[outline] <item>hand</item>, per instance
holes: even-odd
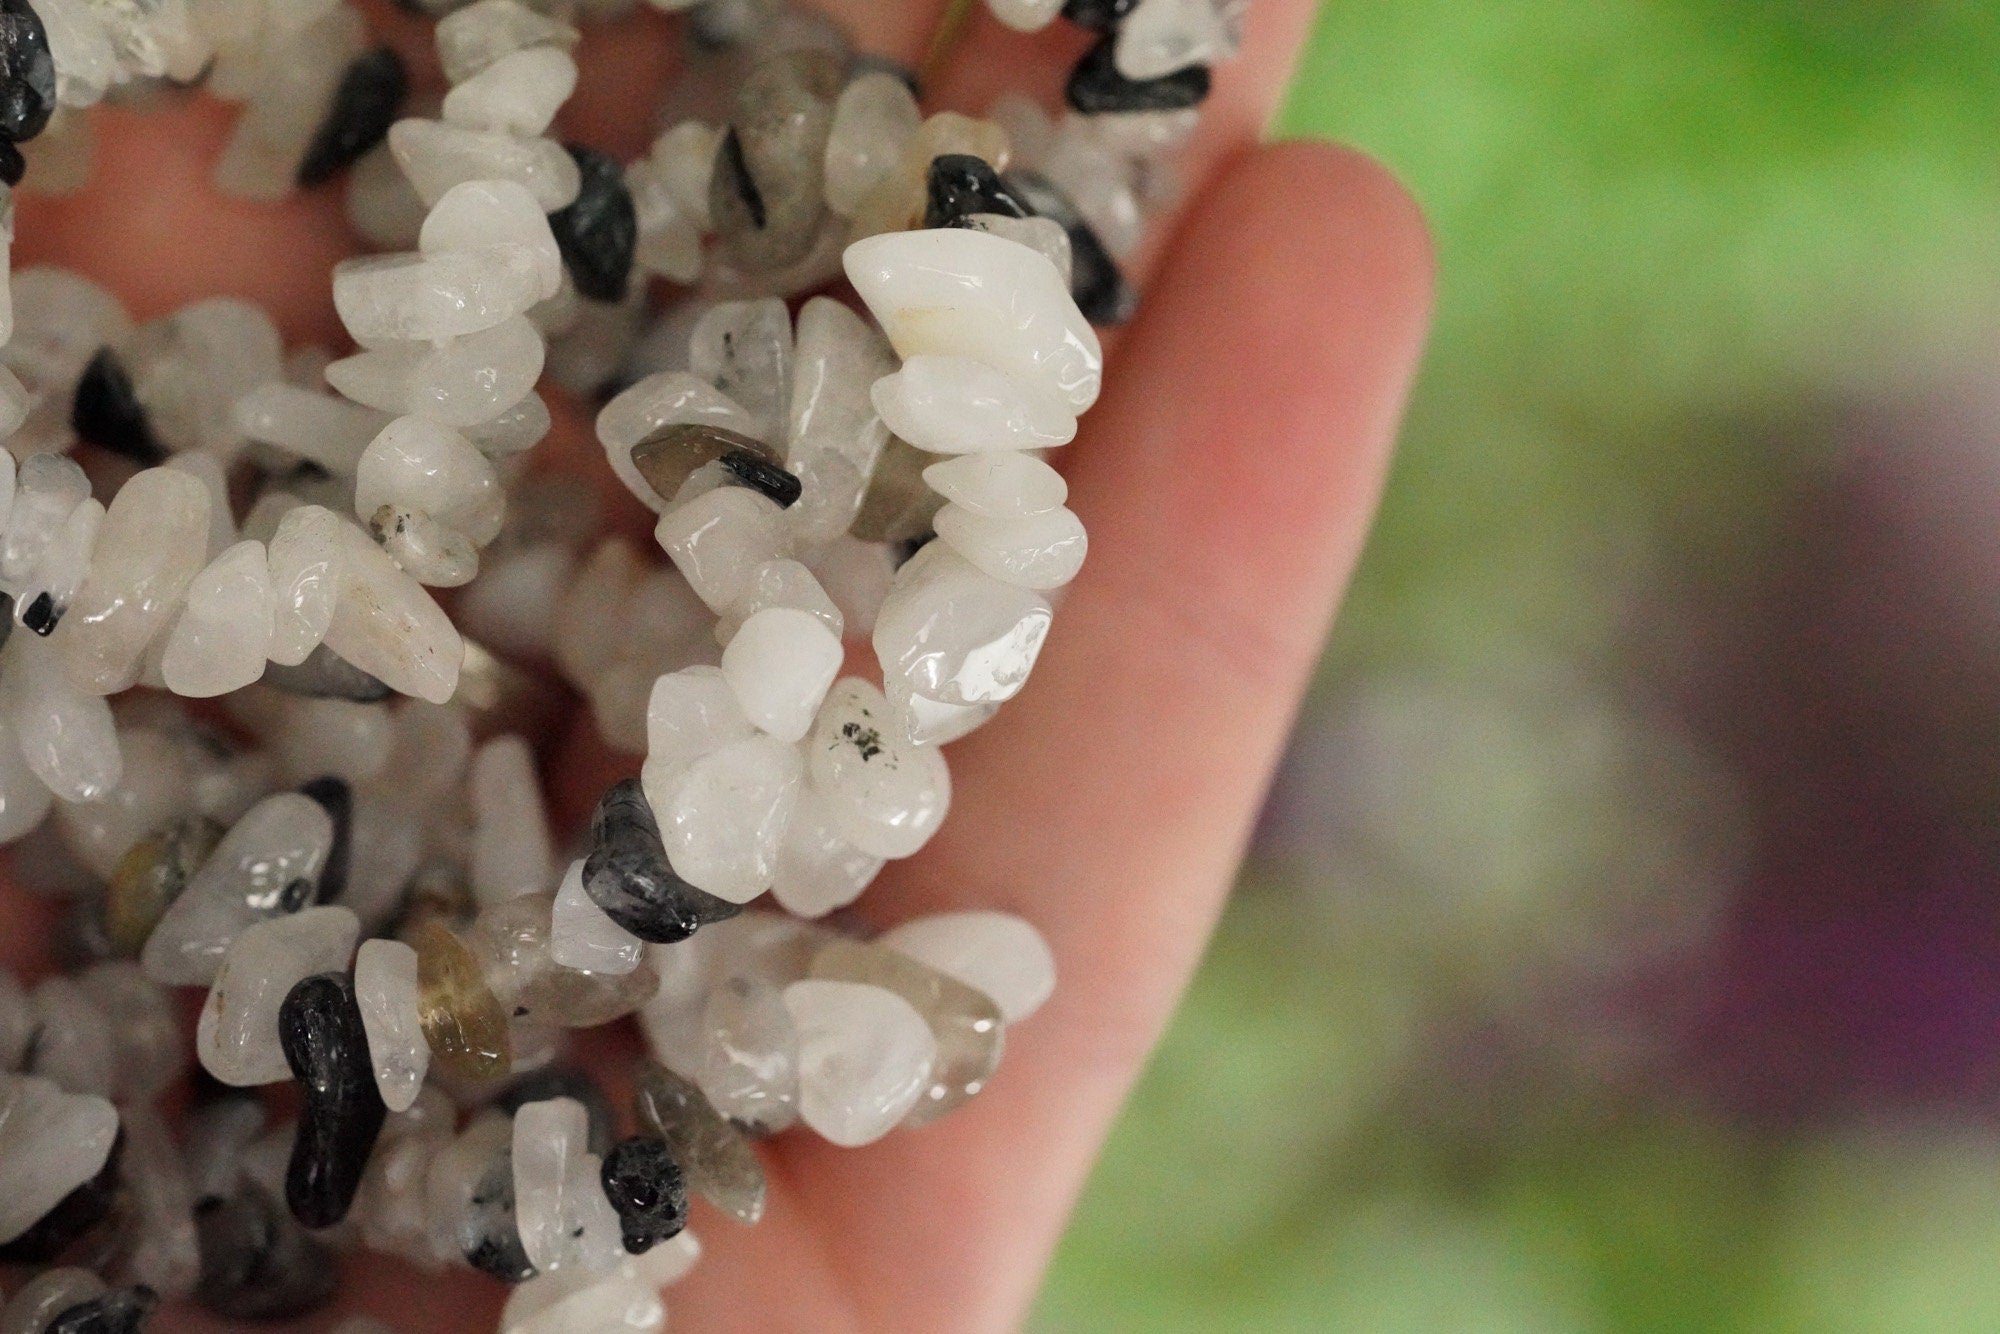
[[[1020,1324],[1106,1130],[1195,966],[1238,867],[1249,829],[1367,526],[1427,321],[1433,273],[1417,209],[1378,166],[1322,144],[1258,145],[1313,11],[1307,0],[1251,0],[1244,55],[1222,70],[1187,158],[1188,204],[1132,267],[1145,295],[1136,322],[1111,340],[1105,394],[1060,462],[1091,537],[1091,558],[1064,600],[1031,685],[987,727],[949,748],[955,803],[942,831],[918,857],[890,865],[858,907],[881,924],[945,909],[992,907],[1020,913],[1048,936],[1060,971],[1054,999],[1015,1031],[992,1087],[942,1123],[848,1151],[796,1131],[761,1146],[772,1183],[767,1217],[752,1230],[698,1207],[702,1263],[668,1298],[676,1330],[997,1331]],[[94,184],[70,200],[22,202],[16,264],[63,263],[107,282],[145,319],[202,296],[229,291],[266,302],[291,338],[344,346],[331,311],[326,268],[352,248],[332,189],[270,207],[220,199],[206,184],[235,113],[206,99],[166,112],[101,110]],[[568,135],[632,156],[650,136],[630,89],[654,87],[669,65],[668,25],[649,13],[586,38],[583,87],[565,120]],[[1002,31],[981,10],[936,81],[932,106],[981,110],[996,92],[1024,85],[1050,105],[1084,39],[1064,24],[1030,38]],[[422,1275],[381,1257],[354,1255],[343,1305],[406,1331],[492,1330],[500,1285],[470,1274]],[[637,767],[597,744],[587,713],[577,713],[546,771],[557,817],[580,820],[608,781]],[[916,62],[936,22],[942,0],[837,0],[862,47]],[[587,469],[615,491],[588,428],[588,410],[570,405],[539,466]],[[403,52],[430,69],[429,26],[384,9],[373,15]],[[1223,1138],[1187,1146],[1188,1170],[1222,1172]],[[196,1333],[226,1326],[177,1312],[171,1328]]]

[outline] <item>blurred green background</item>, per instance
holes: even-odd
[[[1995,755],[2000,578],[2000,395],[1990,392],[2000,290],[2000,6],[1963,0],[1335,0],[1322,10],[1283,128],[1355,142],[1396,168],[1426,206],[1440,248],[1442,304],[1387,501],[1252,861],[1214,949],[1092,1182],[1036,1317],[1041,1330],[1672,1331],[2000,1331],[2000,938]]]

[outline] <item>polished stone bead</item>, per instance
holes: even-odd
[[[689,884],[674,873],[668,861],[657,823],[638,780],[629,778],[612,785],[597,804],[592,823],[592,847],[583,869],[584,889],[613,921],[642,940],[663,944],[684,939],[704,925],[732,917],[741,911],[740,905],[715,897]]]
[[[593,300],[615,302],[625,297],[637,238],[637,219],[632,196],[625,183],[622,166],[608,155],[578,144],[563,145],[578,166],[582,185],[574,202],[549,215],[549,224],[578,293]]]
[[[300,1221],[313,1228],[328,1227],[346,1217],[387,1113],[376,1084],[364,1021],[347,973],[325,973],[303,979],[292,988],[280,1009],[279,1030],[286,1060],[302,1087],[302,1111],[286,1179],[287,1203]]]
[[[294,665],[268,664],[260,680],[264,684],[285,692],[309,698],[330,698],[362,703],[380,703],[395,694],[385,683],[354,666],[321,644],[312,649],[303,662]]]
[[[917,132],[922,120],[915,96],[902,80],[886,72],[867,72],[850,79],[837,100],[825,152],[826,201],[839,215],[850,218],[880,179],[900,166],[906,146]]]
[[[575,46],[580,34],[566,22],[546,16],[516,0],[481,0],[454,11],[436,24],[435,41],[446,78],[453,84],[463,83],[504,56],[515,51],[545,45],[567,50]]]
[[[877,1140],[902,1120],[929,1087],[937,1048],[932,1032],[912,1005],[895,993],[874,985],[809,978],[785,987],[784,1000],[799,1029],[800,1119],[833,1143],[852,1148]]]
[[[804,257],[813,245],[824,210],[824,155],[839,83],[838,66],[822,52],[796,51],[764,60],[738,86],[732,122],[717,153],[709,197],[710,216],[724,254],[740,269],[760,273],[781,269]]]
[[[760,492],[783,507],[798,501],[802,489],[798,478],[784,469],[778,457],[761,442],[733,430],[704,423],[672,424],[638,442],[630,451],[633,466],[657,494],[671,499],[697,470],[711,464],[718,464],[737,482]]]
[[[60,1311],[45,1327],[43,1334],[138,1334],[159,1299],[152,1289],[143,1285],[113,1290],[93,1299]]]
[[[149,467],[166,460],[167,450],[154,433],[145,406],[139,401],[130,373],[117,353],[108,347],[100,349],[88,363],[76,385],[70,425],[79,439]]]
[[[424,1039],[419,1011],[418,960],[414,949],[402,941],[378,938],[364,941],[357,952],[354,985],[366,1032],[368,1050],[377,1086],[388,1109],[400,1113],[412,1106],[423,1084],[431,1054]]]
[[[408,74],[400,57],[387,46],[357,56],[347,67],[336,87],[332,104],[308,145],[295,177],[299,187],[309,189],[328,180],[382,142],[398,116],[408,92]]]
[[[51,54],[48,36],[41,18],[27,0],[0,0],[0,135],[17,144],[39,135],[56,109],[58,72]]]
[[[718,302],[699,314],[687,338],[688,370],[743,407],[757,424],[751,433],[777,450],[786,431],[794,350],[792,322],[786,303],[774,297],[755,300]]]
[[[640,1125],[665,1140],[683,1170],[689,1187],[748,1226],[762,1218],[767,1185],[760,1161],[744,1135],[716,1111],[696,1084],[653,1062],[645,1060],[635,1070],[634,1110]]]
[[[1128,322],[1136,311],[1137,291],[1126,281],[1118,264],[1072,202],[1051,183],[1034,172],[1010,172],[1006,178],[1033,207],[1036,213],[1060,223],[1068,235],[1071,253],[1070,290],[1081,312],[1093,325],[1114,326]]]
[[[1140,80],[1129,79],[1118,70],[1115,55],[1118,37],[1107,34],[1077,63],[1065,87],[1068,104],[1085,115],[1132,112],[1171,111],[1197,106],[1207,98],[1211,84],[1210,70],[1204,65],[1191,65],[1158,77]]]
[[[199,1016],[195,1046],[204,1069],[225,1083],[241,1087],[280,1082],[290,1074],[281,1022],[283,1002],[298,982],[313,975],[347,968],[360,928],[352,911],[340,906],[318,906],[249,926],[231,945]]]
[[[810,975],[828,980],[865,983],[892,991],[910,1003],[928,1024],[938,1047],[928,1086],[906,1118],[911,1125],[935,1121],[978,1093],[1000,1065],[1004,1029],[1002,1013],[993,999],[954,978],[890,948],[846,940],[836,940],[825,944],[814,957]]]
[[[460,1077],[473,1080],[494,1078],[506,1074],[512,1062],[507,1013],[485,982],[478,958],[442,923],[425,917],[411,926],[409,939],[419,956],[419,1016],[426,1041],[438,1063]]]
[[[194,1209],[200,1243],[201,1275],[194,1295],[203,1307],[230,1320],[272,1320],[307,1314],[330,1302],[340,1282],[334,1255],[296,1223],[265,1188],[247,1179],[229,1197],[204,1197]]]
[[[616,1143],[604,1156],[600,1177],[606,1196],[619,1218],[623,1246],[627,1252],[638,1255],[680,1232],[686,1224],[688,1207],[686,1184],[681,1169],[663,1138],[635,1136]]]
[[[950,805],[951,787],[947,763],[938,748],[913,745],[891,731],[891,713],[882,692],[865,680],[850,677],[836,684],[815,722],[808,746],[808,767],[813,788],[835,830],[856,849],[877,857],[908,857],[922,847],[941,824]]]
[[[968,215],[987,213],[1019,218],[1029,217],[1034,211],[1010,189],[987,162],[968,154],[945,154],[932,160],[926,174],[926,203],[923,226],[931,228],[957,225]]]

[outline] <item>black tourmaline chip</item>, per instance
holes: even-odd
[[[286,1199],[294,1215],[309,1228],[324,1228],[342,1220],[350,1207],[387,1112],[376,1086],[363,1023],[349,975],[327,972],[304,979],[294,986],[279,1009],[279,1034],[285,1057],[301,1086],[303,1105],[286,1179]]]
[[[300,188],[310,188],[325,182],[379,144],[397,118],[408,91],[408,76],[402,60],[391,48],[384,47],[359,55],[348,65],[335,92],[331,106],[307,148],[295,176]]]
[[[56,106],[56,71],[42,20],[26,0],[0,0],[0,135],[16,143],[32,139],[44,129]]]
[[[143,1284],[128,1288],[114,1289],[95,1299],[60,1311],[43,1329],[43,1334],[135,1334],[142,1329],[149,1314],[158,1301],[157,1293]]]
[[[108,347],[99,349],[86,366],[76,388],[70,423],[78,437],[96,446],[131,459],[146,467],[163,462],[168,454],[153,433],[144,406],[139,402],[131,378],[121,359]]]
[[[592,845],[583,870],[584,886],[591,899],[625,930],[647,942],[668,943],[688,938],[701,926],[735,917],[742,907],[711,895],[683,881],[669,865],[655,818],[637,779],[628,778],[609,787],[593,814]]]
[[[923,224],[927,229],[953,225],[969,215],[984,213],[1019,218],[1031,216],[1033,211],[1009,189],[989,164],[979,157],[966,154],[946,154],[933,158],[927,173],[927,197]]]
[[[760,492],[783,508],[788,508],[799,500],[802,493],[802,483],[796,475],[767,461],[756,453],[745,450],[733,450],[722,455],[717,462],[742,484]]]
[[[616,1115],[612,1104],[597,1080],[581,1067],[560,1063],[543,1067],[511,1080],[494,1099],[492,1106],[511,1115],[529,1103],[559,1098],[572,1098],[585,1108],[588,1122],[587,1151],[601,1156],[610,1148],[616,1129]]]
[[[118,1203],[123,1183],[119,1169],[125,1140],[121,1129],[101,1170],[93,1177],[74,1188],[37,1221],[12,1240],[0,1246],[0,1264],[48,1265],[60,1261],[72,1246],[104,1222]]]
[[[1209,95],[1211,80],[1209,68],[1195,64],[1149,80],[1130,80],[1117,71],[1114,58],[1116,36],[1106,35],[1077,63],[1066,86],[1067,101],[1076,110],[1087,115],[1121,112],[1173,111],[1197,106]]]
[[[600,1176],[607,1197],[620,1221],[623,1246],[628,1253],[639,1254],[682,1231],[687,1219],[688,1203],[684,1174],[663,1140],[649,1136],[636,1136],[617,1143],[603,1159]]]
[[[26,160],[18,148],[12,141],[0,137],[0,181],[11,187],[19,184],[25,174]]]
[[[1066,0],[1061,12],[1065,19],[1084,28],[1105,33],[1114,32],[1137,5],[1140,0]]]
[[[353,798],[349,783],[336,776],[322,776],[302,784],[298,790],[321,806],[329,816],[333,830],[332,841],[318,881],[316,902],[335,903],[345,888],[351,859],[351,844],[353,821]]]
[[[1071,293],[1082,314],[1094,325],[1109,326],[1126,323],[1136,311],[1137,293],[1125,280],[1118,265],[1068,197],[1046,179],[1032,172],[1016,172],[1007,174],[1006,183],[1031,205],[1035,213],[1061,224],[1069,237],[1071,249]]]
[[[607,155],[582,145],[564,144],[581,174],[581,187],[575,202],[549,215],[549,223],[578,293],[593,300],[619,302],[626,293],[637,237],[636,210],[619,163]]]
[[[21,614],[22,624],[35,634],[45,637],[53,633],[61,618],[61,609],[57,608],[51,593],[45,590],[36,595]]]
[[[208,1310],[231,1320],[273,1320],[301,1315],[327,1304],[339,1284],[335,1255],[301,1228],[260,1186],[246,1181],[229,1198],[205,1197],[194,1208],[201,1271],[194,1296]]]

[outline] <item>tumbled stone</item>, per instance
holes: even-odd
[[[507,1013],[484,980],[479,960],[443,923],[425,917],[410,927],[410,942],[417,951],[419,966],[419,1018],[426,1043],[439,1064],[462,1079],[488,1079],[506,1074],[512,1062]]]
[[[203,1067],[223,1083],[241,1087],[280,1082],[291,1074],[282,1039],[279,1011],[294,985],[315,974],[347,969],[359,931],[358,919],[345,907],[319,906],[251,925],[232,943],[201,1012],[196,1031],[196,1048]]]
[[[386,1115],[369,1057],[368,1036],[350,976],[331,972],[304,978],[292,987],[279,1011],[279,1028],[284,1056],[302,1090],[302,1110],[286,1178],[286,1199],[295,1217],[310,1228],[327,1228],[347,1216]]]
[[[870,396],[887,427],[897,436],[928,452],[953,454],[1054,448],[1071,442],[1077,430],[1076,417],[1065,405],[1033,383],[1003,374],[975,358],[961,356],[917,355],[908,358],[900,370],[875,382]]]
[[[529,191],[517,182],[502,180],[474,180],[452,187],[424,217],[419,233],[418,247],[426,255],[477,251],[492,244],[524,248],[531,257],[543,300],[560,291],[564,262],[549,218]]]
[[[1026,684],[1052,619],[1049,603],[1039,593],[1000,582],[969,564],[943,543],[933,543],[902,567],[875,620],[873,643],[885,674],[915,694],[944,703],[970,705],[1004,702]]]
[[[737,915],[741,906],[701,891],[676,875],[669,863],[656,820],[637,779],[624,779],[608,788],[593,814],[591,851],[582,868],[582,887],[611,920],[641,940],[662,943],[684,939],[702,926]]]
[[[776,986],[752,974],[727,977],[712,992],[702,1014],[704,1057],[697,1082],[716,1111],[757,1134],[771,1134],[786,1128],[798,1117],[799,1034]]]
[[[170,904],[179,897],[222,836],[221,826],[202,816],[184,818],[136,843],[122,857],[106,891],[105,926],[111,946],[124,957],[137,956]]]
[[[780,520],[781,510],[766,496],[738,487],[721,487],[700,495],[666,512],[655,526],[655,538],[696,593],[712,610],[721,611],[740,600],[748,591],[757,569],[768,561],[789,555],[787,537]]]
[[[756,1154],[743,1134],[718,1113],[694,1083],[653,1062],[644,1061],[635,1070],[634,1112],[642,1127],[660,1136],[669,1146],[685,1174],[687,1185],[745,1225],[756,1223],[764,1213],[766,1177]]]
[[[442,112],[444,120],[478,129],[504,131],[525,136],[545,133],[558,110],[574,90],[579,70],[568,52],[555,47],[538,45],[510,52],[451,89],[444,98]]]
[[[938,1119],[977,1094],[1000,1066],[1004,1027],[1000,1009],[989,996],[892,948],[846,940],[833,940],[815,954],[810,975],[830,980],[863,983],[891,990],[913,1006],[929,1026],[937,1046],[928,1086],[906,1119],[919,1126]]]
[[[381,348],[410,342],[439,344],[488,330],[528,311],[541,297],[542,281],[539,258],[530,248],[502,243],[474,250],[368,256],[340,261],[333,271],[334,304],[344,326],[362,347]],[[349,394],[372,406],[394,409],[374,395]],[[349,385],[329,374],[329,382],[349,393]]]
[[[746,410],[758,423],[754,434],[776,447],[786,431],[793,355],[793,327],[786,304],[775,297],[756,300],[718,302],[702,312],[687,339],[689,372],[707,381]]]
[[[830,1141],[846,1148],[874,1142],[903,1120],[929,1086],[937,1044],[921,1015],[901,996],[876,986],[811,978],[786,986],[783,999],[799,1030],[800,1119]]]
[[[0,1],[0,136],[18,144],[40,135],[56,108],[58,72],[50,50],[48,34],[34,7],[25,0]]]
[[[584,886],[584,860],[572,860],[557,891],[552,911],[551,957],[561,966],[582,971],[621,975],[637,969],[644,954],[644,941],[617,923],[594,901]]]
[[[511,1115],[529,1103],[561,1098],[574,1100],[584,1108],[587,1120],[586,1146],[589,1152],[601,1155],[609,1151],[617,1134],[618,1121],[615,1109],[598,1080],[584,1067],[560,1061],[512,1078],[494,1097],[492,1106]]]
[[[339,1270],[333,1254],[296,1223],[272,1195],[255,1182],[243,1181],[229,1197],[206,1197],[196,1205],[195,1220],[200,1239],[201,1275],[194,1295],[203,1307],[227,1319],[272,1320],[307,1314],[330,1302],[339,1284]]]
[[[551,954],[554,894],[547,891],[518,897],[484,908],[468,935],[467,945],[482,964],[487,982],[503,1009],[518,1021],[576,1028],[600,1026],[635,1010],[651,996],[659,983],[653,968],[643,961],[627,975],[587,973],[557,965]]]
[[[127,481],[114,498],[99,528],[90,567],[54,640],[65,653],[70,678],[79,689],[107,695],[136,682],[142,655],[181,604],[183,593],[207,559],[210,499],[204,484],[183,472],[163,467],[144,470]]]
[[[785,507],[798,500],[801,486],[797,477],[785,470],[771,451],[755,439],[721,427],[698,423],[670,425],[632,446],[630,454],[634,468],[657,495],[672,498],[699,468],[718,463],[734,480]]]
[[[1067,484],[1060,474],[1032,454],[1008,451],[992,451],[954,457],[925,468],[924,480],[950,503],[972,514],[996,518],[1015,518],[1045,513],[1061,507],[1067,497]]]
[[[460,433],[437,422],[415,417],[401,417],[388,424],[360,455],[355,476],[355,513],[365,519],[386,504],[403,505],[424,513],[468,536],[474,544],[485,545],[499,533],[505,514],[505,494],[489,460]]]
[[[1163,77],[1190,66],[1209,66],[1234,56],[1237,44],[1217,0],[1144,0],[1119,27],[1114,54],[1117,71],[1126,78],[1141,81]]]
[[[546,45],[568,50],[580,40],[576,29],[562,20],[549,17],[515,0],[482,0],[454,11],[438,21],[434,35],[445,77],[454,84],[462,83],[513,51]]]
[[[139,400],[124,362],[110,347],[100,349],[90,360],[76,384],[70,424],[79,439],[148,467],[165,461],[168,451],[153,432],[145,407]]]
[[[461,1221],[460,1242],[462,1255],[474,1268],[511,1284],[531,1278],[537,1270],[523,1248],[519,1232],[511,1150],[504,1144],[497,1156],[490,1158],[476,1180]]]
[[[615,302],[625,297],[637,235],[637,220],[632,196],[625,184],[621,164],[604,153],[575,143],[563,145],[577,165],[581,184],[574,202],[549,215],[549,222],[577,292],[593,300]]]
[[[401,941],[373,939],[363,942],[356,956],[354,983],[377,1087],[386,1106],[392,1112],[405,1111],[415,1100],[429,1065],[431,1051],[424,1038],[420,1013],[419,963],[415,949]]]
[[[967,154],[945,154],[932,159],[926,173],[926,202],[923,225],[932,228],[958,225],[968,215],[987,213],[1019,218],[1029,217],[1033,210],[1009,188],[990,165],[980,158]]]
[[[358,527],[340,521],[331,533],[338,589],[324,633],[324,644],[344,659],[402,693],[444,704],[455,692],[465,655],[465,643],[437,603]]]
[[[524,1250],[538,1271],[547,1273],[573,1264],[598,1271],[615,1265],[622,1249],[620,1222],[604,1192],[599,1159],[587,1151],[588,1116],[580,1103],[566,1097],[525,1104],[515,1113],[512,1149],[517,1220]]]
[[[100,1096],[68,1093],[50,1080],[35,1076],[0,1073],[0,1244],[15,1244],[74,1192],[98,1177],[110,1159],[119,1131],[119,1116],[110,1102]]]
[[[884,859],[861,851],[846,839],[832,819],[826,798],[809,783],[802,791],[781,846],[772,889],[773,896],[788,911],[804,918],[817,918],[852,903],[873,880],[884,864]]]
[[[902,80],[888,73],[872,72],[855,77],[842,89],[834,109],[824,154],[826,199],[829,207],[842,216],[851,216],[882,176],[899,167],[906,147],[922,122],[915,97]]]
[[[808,254],[824,211],[824,156],[839,82],[838,67],[821,53],[799,51],[773,57],[757,65],[737,88],[733,118],[718,150],[709,195],[712,226],[726,256],[740,268],[754,273],[781,269]]]
[[[636,1136],[618,1142],[604,1157],[600,1176],[605,1194],[619,1218],[624,1249],[638,1255],[680,1232],[686,1224],[688,1206],[684,1176],[663,1138]]]
[[[1031,589],[1048,590],[1061,587],[1075,578],[1087,553],[1087,536],[1081,521],[1067,507],[1021,517],[999,517],[978,514],[949,503],[933,519],[939,538],[982,572],[1002,582]]]
[[[399,55],[387,46],[362,54],[349,63],[336,87],[333,102],[308,145],[295,177],[301,189],[309,189],[326,181],[381,143],[397,118],[408,91],[408,74]]]
[[[768,888],[774,875],[778,847],[803,777],[803,763],[796,748],[763,735],[729,745],[696,761],[676,783],[664,805],[654,804],[672,869],[690,883],[732,903],[745,903]]]
[[[1015,915],[994,911],[969,911],[916,918],[884,934],[876,943],[911,957],[994,999],[1008,1024],[1025,1019],[1047,999],[1056,983],[1053,955],[1035,928]]]
[[[160,663],[161,679],[176,694],[192,698],[209,698],[237,690],[261,678],[273,635],[274,611],[266,549],[261,541],[245,541],[229,546],[205,566],[187,587],[185,607],[166,640]]]
[[[1109,34],[1092,47],[1074,68],[1064,90],[1069,105],[1084,115],[1131,112],[1170,111],[1196,106],[1207,98],[1211,85],[1210,70],[1204,65],[1191,65],[1157,77],[1138,80],[1127,78],[1117,67],[1116,52],[1118,37]]]
[[[1033,207],[1037,213],[1063,226],[1069,238],[1071,258],[1068,283],[1081,314],[1093,325],[1116,325],[1128,322],[1137,309],[1137,293],[1125,279],[1117,262],[1074,204],[1048,180],[1032,172],[1009,173],[1006,178]]]
[[[426,205],[434,205],[449,189],[466,181],[494,179],[513,180],[528,188],[545,210],[561,209],[576,199],[581,183],[576,162],[558,145],[545,139],[528,139],[500,132],[484,131],[423,119],[403,119],[392,126],[387,137],[390,148]]]
[[[944,758],[935,747],[914,746],[893,732],[887,700],[872,684],[855,677],[836,684],[815,722],[808,746],[808,764],[812,785],[836,831],[859,851],[879,857],[906,857],[918,850],[941,824],[950,802],[950,778]]]

